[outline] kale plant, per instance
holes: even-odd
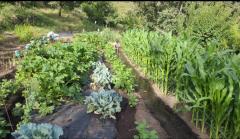
[[[87,103],[87,113],[89,113],[93,112],[96,114],[102,114],[102,118],[110,117],[111,118],[115,119],[117,118],[113,115],[117,112],[119,112],[121,111],[120,102],[122,101],[122,97],[117,93],[113,90],[101,90],[98,92],[92,92],[90,96],[87,96],[85,100],[84,101],[86,105]]]
[[[95,83],[103,88],[104,88],[108,87],[106,88],[111,89],[110,84],[112,80],[112,76],[108,69],[105,65],[106,64],[104,64],[99,61],[100,62],[95,63],[95,67],[96,67],[94,71],[93,70],[92,78],[94,82]]]
[[[30,123],[26,124],[20,125],[20,128],[16,131],[12,133],[12,137],[13,136],[17,139],[59,139],[60,136],[63,135],[63,131],[62,128],[56,125],[54,125],[46,123],[37,124],[33,123]]]

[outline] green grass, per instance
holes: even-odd
[[[99,29],[103,29],[105,27],[97,25],[89,21],[83,12],[79,11],[79,9],[77,9],[73,11],[65,11],[63,10],[61,18],[58,14],[58,10],[56,9],[44,8],[34,8],[32,9],[31,10],[31,15],[35,18],[33,19],[35,20],[31,21],[31,25],[26,25],[18,24],[8,29],[3,30],[0,34],[0,40],[2,40],[1,34],[2,34],[6,31],[14,33],[19,38],[21,42],[25,42],[30,40],[30,39],[38,36],[45,33],[45,34],[50,31],[59,32],[69,31],[73,31],[82,32],[83,30],[88,31],[96,31],[99,27]],[[11,22],[15,22],[13,21],[8,22],[9,26],[13,24]],[[0,19],[2,19],[1,15],[0,13]],[[3,20],[0,20],[0,25],[2,21]]]
[[[83,12],[79,11],[79,9],[76,9],[72,11],[64,11],[63,10],[61,18],[58,14],[58,10],[54,9],[44,8],[40,9],[36,9],[39,14],[40,12],[41,18],[50,22],[50,23],[46,25],[42,25],[42,27],[46,27],[44,28],[50,31],[50,30],[55,32],[70,31],[76,31],[80,32],[84,29],[86,31],[95,31],[99,28],[100,29],[104,28],[101,26],[99,26],[89,21],[86,16]]]
[[[0,41],[4,41],[5,40],[5,36],[1,34],[0,35]]]
[[[77,8],[72,11],[67,11],[63,10],[61,18],[58,14],[58,9],[44,8],[33,8],[29,9],[26,9],[26,12],[20,11],[23,13],[25,13],[24,16],[28,15],[29,17],[29,13],[33,18],[33,21],[31,21],[31,25],[20,25],[26,22],[22,22],[15,24],[13,20],[8,20],[6,23],[6,20],[0,20],[0,24],[2,23],[1,22],[7,25],[12,26],[13,24],[13,27],[9,27],[8,29],[3,30],[0,34],[0,41],[4,40],[4,36],[2,35],[4,31],[8,31],[13,33],[19,38],[21,42],[26,42],[40,35],[45,34],[50,31],[58,32],[71,31],[82,32],[83,30],[86,31],[97,31],[97,29],[101,29],[100,30],[104,29],[104,26],[100,26],[93,23],[88,20],[84,12],[81,11],[80,8]],[[136,9],[136,5],[132,2],[111,2],[116,9],[120,17],[124,17],[126,16],[128,11]],[[7,5],[6,10],[12,13],[9,14],[11,15],[0,14],[0,19],[4,19],[5,16],[9,17],[6,19],[12,19],[17,12],[17,10],[10,10],[15,8],[11,5]]]
[[[19,38],[20,42],[29,42],[29,41],[42,35],[47,33],[47,30],[43,28],[40,28],[38,27],[25,24],[23,25],[16,25],[14,31],[13,31],[15,35]]]

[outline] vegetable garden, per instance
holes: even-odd
[[[120,16],[116,13],[115,9],[110,2],[74,2],[70,2],[36,3],[26,2],[0,3],[0,19],[4,19],[5,23],[0,21],[1,31],[9,29],[8,22],[12,26],[17,23],[14,28],[15,34],[22,43],[26,43],[23,48],[17,47],[8,52],[0,50],[0,139],[6,139],[117,139],[133,139],[202,138],[219,139],[223,138],[240,139],[240,63],[239,44],[240,22],[238,4],[223,2],[140,2],[132,3],[133,9],[125,12]],[[65,26],[76,28],[78,33],[71,34],[67,42],[60,38],[68,33],[64,31],[61,35],[50,32],[45,37],[41,31],[46,32],[49,28],[43,29],[45,25],[52,23],[51,29],[56,28],[62,29],[62,25],[68,24],[69,19],[73,21],[81,19],[81,26],[74,23]],[[4,14],[4,10],[9,11],[19,6],[24,14],[35,10],[34,17],[17,15],[15,21],[10,21],[11,17]],[[57,11],[45,11],[40,7],[58,7],[59,19],[50,20]],[[120,50],[116,50],[114,42],[119,40],[121,45]],[[0,44],[10,46],[4,37]],[[28,11],[24,8],[35,4],[36,7]],[[44,18],[48,19],[50,23],[39,22]],[[115,4],[118,10],[125,7],[118,7],[119,2]],[[64,20],[64,24],[57,23]],[[22,20],[24,24],[18,25]],[[91,23],[87,29],[87,23]]]

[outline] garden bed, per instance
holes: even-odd
[[[103,120],[100,115],[96,115],[88,112],[87,105],[77,102],[69,100],[54,108],[53,113],[41,116],[37,113],[32,112],[30,122],[37,123],[47,123],[59,125],[63,129],[63,133],[62,139],[94,138],[119,139],[132,139],[138,133],[135,122],[139,122],[146,121],[150,129],[154,129],[158,137],[163,139],[174,138],[206,138],[208,137],[200,133],[198,129],[194,128],[190,122],[190,118],[182,119],[183,116],[173,111],[174,106],[177,104],[173,96],[169,97],[167,96],[161,97],[159,90],[154,84],[144,77],[144,76],[137,68],[135,64],[134,66],[125,55],[121,52],[117,63],[111,63],[111,57],[114,58],[113,50],[106,47],[104,53],[109,56],[104,57],[104,62],[115,77],[121,78],[120,85],[124,84],[124,88],[120,87],[110,87],[122,96],[123,100],[121,103],[121,111],[116,113],[116,119],[107,118]],[[87,83],[81,87],[84,96],[89,96],[94,91],[90,83],[90,76],[93,72],[85,74],[87,75]],[[136,84],[131,93],[137,96],[138,102],[135,108],[131,107],[128,91],[129,87],[134,86],[133,84]],[[16,124],[20,121],[20,117],[13,117],[11,113],[9,118],[13,119],[14,129],[16,129]],[[126,84],[126,80],[130,80],[136,76],[136,83],[128,82],[130,84]],[[12,105],[19,101],[23,102],[21,97],[12,103]],[[133,75],[128,71],[131,67],[134,69]],[[68,53],[72,50],[65,51],[66,47],[63,46],[64,52]],[[129,78],[127,79],[119,77],[121,75]],[[55,50],[61,50],[60,45]],[[123,75],[120,73],[127,72],[127,74]],[[119,67],[122,71],[116,71]],[[71,38],[66,41],[71,41]],[[12,138],[9,135],[8,138]],[[48,49],[52,48],[45,48]]]
[[[139,85],[140,85],[141,94],[146,103],[147,107],[160,122],[161,124],[167,132],[172,138],[180,138],[178,137],[185,138],[209,138],[207,134],[205,133],[201,133],[200,129],[196,128],[192,122],[191,124],[191,114],[187,112],[177,113],[173,110],[178,104],[175,97],[173,96],[169,96],[163,95],[157,85],[147,79],[141,71],[138,66],[132,63],[125,54],[121,51],[120,52],[120,58],[129,66],[133,69],[137,78],[138,84]]]

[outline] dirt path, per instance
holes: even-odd
[[[2,41],[0,41],[0,51],[14,51],[20,48],[18,47],[21,46],[19,47],[23,46],[19,44],[21,43],[19,42],[17,37],[13,34],[6,32],[5,34],[4,32],[5,39]]]
[[[144,101],[144,100],[140,95],[138,104],[136,108],[135,120],[138,122],[146,121],[150,128],[151,129],[153,129],[157,131],[158,135],[159,138],[162,139],[166,139],[170,138],[170,137],[162,126],[160,122],[156,119],[148,109],[145,104]]]

